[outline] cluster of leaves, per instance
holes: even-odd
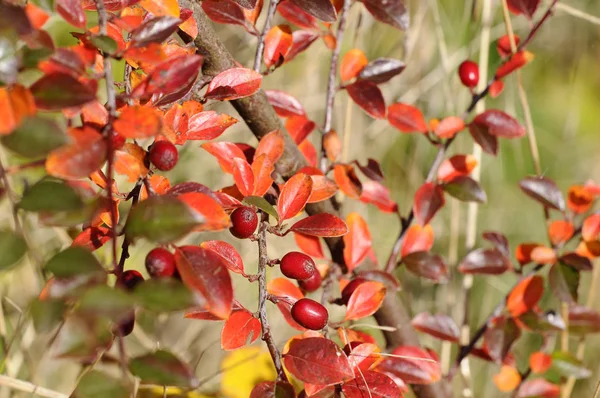
[[[1,37],[0,144],[11,152],[46,168],[46,177],[31,183],[13,204],[17,215],[34,212],[43,226],[81,228],[71,246],[51,256],[43,270],[52,275],[30,311],[39,333],[59,329],[56,355],[94,364],[124,333],[124,325],[135,323],[135,314],[184,311],[187,318],[222,322],[221,349],[235,350],[255,342],[260,335],[270,345],[271,338],[262,300],[255,312],[236,299],[231,274],[238,274],[262,288],[263,297],[276,305],[289,325],[301,332],[287,342],[281,354],[269,347],[276,367],[280,360],[308,396],[327,396],[341,390],[347,397],[381,396],[401,397],[410,384],[433,384],[443,377],[436,352],[416,346],[379,347],[373,337],[350,327],[353,322],[373,315],[400,285],[392,271],[401,264],[417,276],[442,284],[452,277],[443,257],[431,252],[434,241],[433,219],[444,206],[446,194],[465,202],[486,203],[486,193],[470,174],[478,164],[472,156],[458,153],[444,160],[415,192],[413,206],[403,220],[398,249],[380,271],[368,225],[359,213],[349,213],[344,220],[333,214],[302,215],[307,205],[332,199],[338,192],[389,213],[398,213],[378,161],[341,161],[341,142],[335,130],[327,131],[322,140],[329,167],[317,169],[319,155],[309,136],[318,127],[296,98],[281,90],[263,92],[288,131],[273,130],[254,145],[216,140],[238,121],[232,116],[203,108],[212,101],[232,101],[258,94],[263,78],[310,47],[320,37],[330,49],[336,48],[335,24],[344,7],[344,1],[314,0],[286,0],[275,2],[277,13],[295,27],[283,23],[260,33],[256,26],[263,0],[202,0],[201,10],[214,22],[241,25],[265,44],[259,55],[267,69],[261,73],[239,65],[212,76],[202,76],[203,58],[189,42],[199,34],[193,9],[180,8],[176,0],[60,1],[29,3],[24,7],[0,3],[0,21],[11,34]],[[568,326],[571,335],[600,331],[600,314],[576,303],[580,274],[592,269],[591,260],[600,256],[600,216],[589,213],[600,188],[592,183],[571,187],[566,200],[551,179],[525,178],[519,184],[524,193],[561,217],[548,223],[549,246],[537,242],[517,245],[515,268],[506,237],[496,231],[482,234],[493,247],[473,249],[459,262],[460,273],[493,275],[514,272],[520,279],[484,327],[482,345],[475,339],[464,353],[504,365],[494,380],[504,392],[520,387],[519,397],[556,396],[562,377],[586,378],[591,373],[569,352],[550,351],[549,337]],[[362,50],[354,48],[342,55],[337,92],[345,92],[369,117],[386,120],[401,133],[420,133],[443,153],[465,129],[487,154],[497,155],[499,138],[515,139],[525,135],[525,129],[509,114],[495,108],[475,115],[451,116],[427,121],[421,109],[407,103],[387,104],[379,87],[403,71],[404,63],[384,57],[369,61]],[[300,250],[318,261],[318,272],[324,281],[322,303],[345,306],[344,315],[319,331],[308,331],[293,318],[291,309],[308,291],[285,277],[266,281],[265,266],[275,266],[279,260],[266,258],[266,233],[275,238],[292,233]],[[149,161],[149,149],[156,141],[167,141],[179,147],[201,139],[203,149],[217,161],[223,173],[231,176],[232,185],[213,189],[193,180],[174,184]],[[259,274],[246,274],[243,257],[227,241],[209,240],[193,245],[178,245],[179,240],[199,231],[221,231],[231,226],[230,213],[246,205],[261,215],[259,230],[250,240],[260,242]],[[187,363],[164,349],[129,358],[122,353],[119,362],[144,384],[197,388],[200,383]],[[174,251],[176,274],[173,278],[155,278],[130,286],[124,272],[129,248],[141,238]],[[533,56],[507,35],[496,45],[503,61],[484,93],[473,94],[474,103],[486,94],[500,95],[505,77],[530,62]],[[544,336],[544,345],[530,356],[530,370],[545,377],[522,383],[511,348],[525,329]],[[449,316],[421,312],[411,322],[416,330],[453,343],[460,341],[458,327]],[[408,26],[408,16],[402,0],[362,0],[365,9],[377,20],[402,30]],[[21,230],[0,230],[0,269],[11,269],[25,254],[28,246]],[[82,377],[73,396],[88,397],[96,384],[104,384],[112,397],[129,396],[130,384],[94,370]],[[43,25],[55,12],[75,28],[76,45],[57,49]],[[284,153],[288,132],[307,162],[286,181],[275,170]],[[284,371],[278,370],[278,380],[257,384],[250,397],[297,396]],[[547,269],[551,294],[570,306],[568,323],[554,312],[538,308],[546,285],[540,271]],[[508,1],[510,10],[531,19],[540,1]],[[321,238],[340,238],[343,243],[342,259],[326,255]],[[125,79],[112,86],[111,60],[125,63]],[[341,292],[356,278],[365,279],[344,302],[333,292],[332,284]],[[112,246],[112,264],[102,264],[94,252],[104,246]],[[101,104],[98,81],[106,79],[108,102]],[[89,26],[86,11],[98,11],[100,26]],[[32,72],[36,80],[27,85],[19,83],[22,72]],[[117,240],[123,240],[120,260],[116,256]],[[338,332],[335,338],[328,337],[329,328]]]

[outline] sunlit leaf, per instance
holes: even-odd
[[[358,75],[368,63],[368,59],[362,50],[354,48],[345,53],[341,60],[340,65],[340,78],[343,82],[352,80],[358,76]]]
[[[366,221],[357,213],[350,213],[346,219],[346,223],[350,231],[343,237],[344,245],[343,253],[345,263],[349,271],[354,270],[367,256],[372,247],[372,241],[370,232]]]
[[[304,109],[300,102],[294,97],[289,94],[282,91],[276,90],[265,90],[265,94],[266,94],[270,104],[271,104],[279,116],[284,117],[289,117],[294,115],[301,116],[305,115]]]
[[[292,31],[288,25],[283,24],[272,27],[266,34],[265,39],[264,55],[263,57],[265,65],[269,68],[274,65],[278,65],[286,56],[290,49],[293,43]]]
[[[350,398],[379,397],[396,398],[400,398],[403,396],[400,389],[390,377],[382,373],[368,370],[364,371],[354,379],[347,382],[342,385],[342,391],[345,397]]]
[[[509,294],[506,301],[506,307],[510,314],[515,317],[525,313],[533,308],[538,303],[542,296],[544,289],[544,282],[542,277],[538,275],[532,275],[521,280],[512,290]]]
[[[121,135],[126,138],[132,138],[136,139],[152,137],[157,135],[161,132],[162,126],[162,116],[154,107],[135,105],[126,107],[119,116],[113,123],[114,129]]]
[[[404,382],[412,384],[429,384],[437,382],[441,379],[441,370],[439,362],[428,352],[419,347],[413,346],[401,346],[396,348],[391,352],[392,356],[387,357],[378,365],[376,370],[401,378]]]
[[[224,350],[234,350],[256,341],[261,334],[261,324],[259,320],[253,316],[253,314],[246,310],[234,311],[224,324],[221,335],[221,348]]]
[[[220,73],[214,77],[208,86],[205,96],[206,99],[210,99],[224,101],[242,98],[252,95],[257,92],[260,88],[262,80],[262,75],[250,69],[242,68],[231,68]]]
[[[228,128],[237,122],[238,120],[226,114],[218,114],[214,111],[205,111],[196,114],[190,117],[186,136],[188,140],[211,140],[220,136]]]
[[[386,292],[386,288],[382,283],[373,281],[368,281],[359,285],[352,294],[347,305],[346,315],[344,320],[356,320],[370,316],[377,311],[383,302]]]
[[[580,274],[578,270],[568,265],[559,262],[552,265],[548,275],[548,279],[551,290],[558,299],[564,302],[572,303],[577,302],[578,294],[578,290],[580,279]]]
[[[519,372],[516,368],[507,365],[503,365],[499,373],[498,373],[492,377],[493,382],[500,391],[505,392],[510,392],[516,389],[519,385],[521,381],[521,376]]]
[[[280,223],[285,220],[293,217],[303,210],[312,192],[312,180],[310,176],[302,173],[297,173],[285,183],[281,191],[277,204],[277,210],[280,217]]]
[[[213,251],[222,257],[224,264],[230,271],[244,275],[244,267],[243,260],[241,256],[236,250],[233,246],[228,243],[223,241],[214,240],[212,241],[206,241],[201,244],[201,247]]]

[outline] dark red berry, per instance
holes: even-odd
[[[250,237],[254,232],[258,224],[258,217],[256,213],[252,208],[248,207],[239,207],[232,212],[230,217],[232,224],[230,231],[234,236],[240,239],[244,239]]]
[[[162,171],[167,171],[173,169],[177,163],[178,159],[178,153],[177,149],[174,144],[168,141],[156,141],[151,147],[149,153],[149,159],[152,164],[158,169]]]
[[[135,314],[133,311],[130,315],[113,327],[112,331],[114,335],[123,337],[127,336],[132,333],[135,323]]]
[[[361,284],[367,281],[366,279],[359,277],[357,277],[349,282],[344,288],[342,291],[342,294],[341,301],[343,304],[347,304],[352,294],[356,289]]]
[[[311,278],[316,271],[315,264],[312,258],[301,252],[289,252],[281,258],[280,265],[281,272],[287,277],[292,279],[303,280]]]
[[[302,280],[298,281],[299,287],[306,292],[313,292],[319,289],[321,285],[322,281],[322,279],[319,272],[317,270],[311,277],[305,280]]]
[[[150,251],[147,255],[145,261],[145,267],[151,277],[170,277],[174,274],[176,266],[174,255],[166,249],[159,247]]]
[[[297,301],[291,308],[291,314],[294,320],[300,325],[308,329],[315,330],[321,330],[327,325],[328,319],[328,311],[323,305],[311,299],[304,298]]]
[[[121,280],[121,285],[125,287],[125,289],[129,290],[133,290],[136,286],[143,282],[144,280],[143,276],[138,271],[134,270],[128,270],[122,273]]]
[[[477,63],[472,61],[468,60],[462,63],[459,67],[458,73],[461,81],[466,87],[473,88],[478,85],[479,77],[479,69]]]

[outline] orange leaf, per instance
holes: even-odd
[[[14,85],[9,88],[4,87],[0,87],[0,135],[6,135],[11,133],[21,122],[26,116],[34,115],[36,110],[34,99],[30,91],[22,86],[18,85]]]
[[[317,152],[313,144],[307,139],[303,140],[298,146],[309,165],[314,166],[316,166],[317,162]]]
[[[179,25],[180,29],[193,39],[197,38],[198,32],[198,28],[197,23],[193,15],[192,10],[183,7],[180,11],[180,17],[184,22]]]
[[[502,65],[498,69],[496,73],[496,79],[501,79],[514,71],[523,67],[533,60],[534,54],[528,51],[522,50],[515,54]]]
[[[157,174],[153,174],[148,180],[151,188],[155,194],[159,195],[163,195],[167,193],[171,187],[169,179],[163,176]],[[143,184],[140,193],[140,200],[144,200],[148,198],[148,193],[145,184]]]
[[[548,233],[550,240],[553,245],[560,245],[565,243],[573,236],[574,232],[574,227],[572,223],[568,221],[559,220],[551,223]]]
[[[72,144],[59,148],[51,152],[47,158],[45,166],[48,173],[59,178],[70,179],[74,179],[86,177],[101,167],[106,158],[106,144],[102,136],[95,129],[86,126],[82,129],[70,129],[69,134],[76,140]]]
[[[212,155],[216,157],[222,170],[227,173],[233,174],[234,164],[234,158],[245,158],[244,154],[240,148],[236,145],[232,143],[228,142],[208,142],[200,146]]]
[[[271,160],[271,163],[275,164],[283,154],[285,145],[283,134],[278,130],[269,133],[263,137],[261,139],[256,150],[254,157],[257,158],[264,154]]]
[[[504,35],[498,39],[497,44],[497,50],[500,56],[506,57],[512,54],[511,39],[509,35]],[[517,35],[513,35],[514,40],[517,47],[520,42],[520,37]]]
[[[491,85],[489,91],[490,96],[491,98],[495,98],[499,96],[502,92],[504,89],[504,84],[502,80],[495,80]]]
[[[311,175],[312,182],[313,182],[311,195],[308,200],[308,203],[314,203],[322,201],[331,198],[337,191],[337,186],[335,182],[325,176]]]
[[[368,59],[362,50],[354,48],[350,50],[346,53],[342,59],[340,66],[340,78],[342,82],[346,82],[351,80],[358,76],[358,75],[362,70],[368,63]]]
[[[539,374],[544,373],[549,369],[552,364],[552,356],[541,351],[539,351],[531,354],[529,358],[529,363],[531,370],[535,373]]]
[[[271,28],[265,37],[264,50],[264,61],[268,69],[269,68],[274,65],[278,65],[287,55],[293,43],[292,33],[290,27],[284,24],[280,24]]]
[[[124,137],[129,138],[146,138],[158,135],[162,129],[162,116],[156,108],[146,106],[134,105],[125,108],[121,113],[118,119],[114,121],[113,125],[115,130]]]
[[[355,199],[359,199],[362,192],[362,185],[356,174],[352,165],[340,164],[334,165],[334,179],[341,191],[345,194],[351,198]]]
[[[263,196],[269,189],[272,186],[273,182],[271,175],[275,169],[273,164],[269,157],[265,153],[257,157],[255,153],[255,158],[252,164],[252,170],[254,178],[254,186],[252,195],[259,196]]]
[[[81,246],[86,248],[91,251],[93,251],[101,247],[108,241],[111,239],[111,232],[108,228],[100,227],[88,227],[81,232],[72,242],[72,246]]]
[[[319,238],[315,236],[311,236],[300,233],[295,232],[294,237],[296,244],[301,251],[308,255],[312,257],[319,258],[325,258]]]
[[[458,132],[462,131],[465,127],[464,121],[460,118],[455,116],[449,116],[451,117],[444,118],[437,126],[434,132],[436,136],[443,139],[450,138],[454,137]]]
[[[389,106],[387,113],[388,120],[392,126],[404,133],[420,132],[425,134],[428,130],[428,126],[422,113],[418,108],[407,104],[400,103],[396,103]]]
[[[376,344],[367,343],[363,343],[358,345],[350,345],[350,353],[348,354],[348,358],[353,369],[359,369],[362,371],[366,371],[374,366],[373,365],[381,360],[382,356],[377,354],[382,352]]]
[[[534,308],[541,298],[544,290],[544,282],[542,277],[538,275],[532,275],[520,281],[512,290],[507,297],[506,306],[510,314],[515,318]]]
[[[591,260],[595,258],[600,256],[600,241],[596,240],[594,241],[582,242],[581,241],[576,250],[576,253]]]
[[[40,29],[45,23],[49,19],[49,15],[41,8],[30,2],[28,2],[24,9],[27,16],[32,26],[36,29]]]
[[[223,241],[214,240],[212,241],[207,241],[203,242],[200,246],[206,249],[211,250],[218,254],[223,260],[227,268],[231,271],[242,275],[246,275],[244,271],[244,267],[243,260],[241,256],[236,250],[233,246],[228,243]]]
[[[534,248],[531,252],[531,259],[535,262],[539,264],[552,264],[557,261],[557,257],[555,251],[551,248],[541,245]]]
[[[373,204],[379,208],[383,212],[392,213],[398,211],[397,203],[392,200],[390,194],[390,190],[380,182],[373,180],[367,180],[362,185],[362,190],[360,198],[360,202]]]
[[[108,121],[108,111],[99,101],[95,100],[85,104],[81,110],[81,115],[85,123],[94,123],[100,126],[104,126]]]
[[[224,324],[221,335],[221,348],[224,350],[234,350],[256,341],[261,334],[261,324],[259,320],[253,316],[254,315],[245,309],[233,312]]]
[[[596,240],[600,232],[600,214],[594,214],[585,219],[583,223],[582,230],[582,234],[583,240],[588,241]]]
[[[345,235],[349,231],[345,222],[336,216],[326,213],[319,213],[299,220],[290,227],[290,231],[301,233],[307,235],[319,237],[336,237]]]
[[[323,144],[327,157],[331,162],[335,162],[341,154],[342,150],[342,143],[336,131],[335,130],[331,130],[323,136]]]
[[[248,196],[252,195],[254,188],[254,176],[252,167],[248,163],[245,158],[237,158],[233,159],[233,175],[235,183],[238,188],[240,192],[243,196]]]
[[[456,155],[443,161],[438,170],[438,179],[442,182],[448,182],[457,177],[462,176],[468,176],[477,165],[477,161],[475,157],[471,155]]]
[[[190,115],[186,134],[187,140],[211,140],[220,136],[229,127],[238,122],[238,120],[226,114],[218,114],[214,111],[205,111]]]
[[[344,246],[343,253],[345,262],[349,272],[352,272],[367,256],[372,247],[372,242],[371,235],[366,222],[358,213],[353,212],[347,216],[346,221],[349,231],[343,238]]]
[[[521,380],[521,376],[517,369],[511,366],[504,365],[499,373],[493,376],[493,381],[499,390],[503,392],[510,392],[514,390],[520,384]]]
[[[428,224],[424,226],[417,224],[413,224],[407,231],[402,245],[401,254],[402,257],[414,252],[424,251],[428,251],[432,248],[434,241],[434,232],[432,227]]]
[[[125,143],[122,150],[115,151],[114,166],[116,173],[128,176],[128,181],[133,182],[137,181],[141,177],[147,176],[148,168],[144,165],[144,160],[146,152],[138,145],[134,143]]]
[[[180,18],[180,11],[179,6],[177,0],[140,0],[139,5],[147,11],[152,14],[156,17],[165,16],[171,16],[176,18]]]
[[[575,185],[570,187],[568,193],[567,200],[567,204],[569,208],[574,212],[578,214],[584,213],[589,210],[593,201],[594,197],[592,193],[584,186],[579,185]]]
[[[533,250],[542,245],[535,243],[524,243],[518,245],[515,251],[515,255],[518,262],[522,265],[528,264],[532,261],[531,254]]]
[[[315,129],[316,125],[313,121],[309,120],[305,115],[292,115],[286,120],[285,127],[288,132],[297,144],[299,144],[304,141],[307,136]]]
[[[386,290],[385,286],[380,282],[368,281],[359,285],[350,297],[344,321],[361,319],[370,316],[378,310],[382,303],[385,296]]]
[[[188,192],[178,196],[178,198],[199,213],[205,218],[205,222],[194,229],[196,231],[215,231],[224,229],[230,226],[230,222],[229,217],[220,205],[211,196],[198,192]]]
[[[302,173],[297,173],[286,182],[281,190],[281,192],[277,204],[277,208],[280,219],[279,218],[279,223],[293,217],[303,210],[312,192],[312,180],[310,176]]]

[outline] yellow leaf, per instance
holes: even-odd
[[[232,352],[225,357],[221,364],[221,370],[223,371],[221,383],[221,391],[223,395],[229,398],[245,398],[249,397],[252,390],[255,385],[263,381],[272,381],[276,379],[276,373],[268,352],[258,347],[245,347]]]
[[[177,0],[141,0],[139,4],[145,9],[149,12],[153,14],[157,17],[162,16],[172,16],[178,18],[180,17],[180,11],[179,6]]]

